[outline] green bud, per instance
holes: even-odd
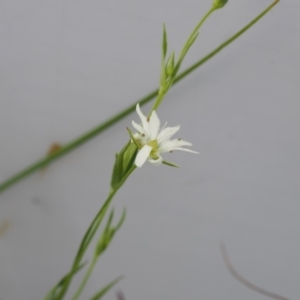
[[[174,70],[175,61],[174,54],[175,56],[174,52],[172,52],[167,62],[166,67],[166,72],[167,78],[171,76],[173,74]]]
[[[114,190],[119,184],[134,164],[135,157],[137,152],[137,146],[133,143],[130,140],[125,146],[120,152],[120,153],[116,154],[116,158],[111,179],[111,188]]]
[[[225,5],[228,1],[229,0],[213,0],[213,6],[216,10],[217,9],[224,7]]]

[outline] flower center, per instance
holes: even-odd
[[[159,158],[158,157],[157,153],[158,147],[158,145],[157,140],[153,140],[147,143],[147,146],[148,144],[151,148],[152,146],[152,149],[150,153],[150,156],[155,159]]]

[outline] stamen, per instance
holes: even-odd
[[[145,134],[142,134],[142,137],[145,137]]]
[[[172,149],[171,151],[168,152],[173,153]]]
[[[150,120],[149,116],[147,119],[148,123]]]
[[[182,140],[180,139],[182,138],[178,138],[178,141]]]

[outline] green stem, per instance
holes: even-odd
[[[178,82],[203,64],[210,59],[235,40],[261,19],[264,15],[268,13],[280,0],[275,0],[274,2],[263,11],[255,18],[249,23],[235,34],[232,36],[227,40],[216,48],[211,52],[200,60],[182,72],[176,77],[173,83],[174,84]]]
[[[216,9],[217,8],[212,7],[212,8],[208,10],[208,12],[204,15],[200,21],[196,26],[190,35],[181,52],[179,57],[185,56],[186,53],[190,43],[194,36],[196,35],[200,28],[206,20]]]
[[[206,20],[216,9],[217,8],[212,7],[201,19],[192,32],[188,38],[182,49],[177,63],[169,81],[163,81],[163,85],[160,86],[158,93],[157,98],[154,103],[150,113],[149,116],[150,116],[153,110],[157,110],[157,109],[163,100],[168,91],[173,84],[175,78],[178,72],[182,62],[189,49],[191,45],[195,40],[195,35],[199,33],[198,32],[200,28]],[[163,73],[165,69],[165,65],[163,63],[161,73]]]
[[[75,294],[72,298],[72,300],[77,300],[81,294],[87,282],[90,277],[97,262],[98,258],[99,257],[95,254],[94,253],[93,259],[89,266],[89,267],[81,283]]]
[[[139,103],[142,105],[147,103],[151,100],[157,96],[159,90],[156,89],[143,98],[128,107],[108,120],[93,129],[67,144],[60,150],[50,156],[41,159],[36,162],[28,167],[19,172],[0,184],[0,193],[27,176],[47,165],[75,149],[89,140],[95,137],[103,131],[111,126],[135,110],[136,104]],[[185,70],[181,73],[174,79],[173,84],[174,85],[214,56],[231,43],[251,27],[269,11],[280,1],[276,0],[273,3],[247,25],[223,43],[207,55],[197,62]]]
[[[99,226],[104,214],[105,214],[114,196],[117,192],[122,186],[125,182],[131,173],[135,170],[136,166],[134,164],[131,168],[123,178],[116,188],[110,191],[108,197],[95,217],[91,223],[84,236],[82,240],[73,263],[70,273],[71,275],[67,277],[62,288],[61,289],[56,299],[57,300],[61,300],[66,293],[71,283],[74,271],[78,268],[85,253],[89,244],[94,236]]]

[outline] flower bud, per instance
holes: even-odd
[[[173,75],[175,62],[174,57],[174,52],[172,52],[170,56],[166,65],[166,73],[167,77],[171,77],[169,76]]]
[[[218,9],[224,7],[225,5],[228,1],[229,0],[213,0],[213,8]]]

